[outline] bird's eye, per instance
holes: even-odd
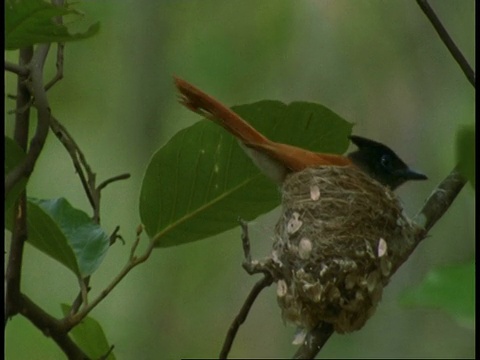
[[[382,167],[387,168],[385,169],[390,169],[391,167],[391,157],[389,155],[385,154],[383,154],[380,160]]]

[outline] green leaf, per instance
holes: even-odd
[[[92,359],[116,360],[113,351],[109,353],[110,347],[105,334],[100,324],[92,318],[87,316],[81,322],[81,323],[74,327],[70,332],[78,346]],[[61,304],[62,311],[65,317],[69,314],[70,306],[65,304]],[[110,354],[106,357],[103,357],[108,353]]]
[[[33,202],[28,201],[27,206],[27,216],[28,236],[27,241],[32,245],[47,255],[53,258],[65,266],[73,272],[79,277],[81,276],[80,270],[74,253],[65,236],[57,224],[40,206]],[[13,220],[12,213],[6,215],[6,228],[12,232]]]
[[[98,224],[95,224],[86,213],[72,207],[65,198],[61,198],[46,200],[31,199],[30,202],[38,205],[47,214],[53,219],[64,235],[75,254],[81,273],[83,277],[90,275],[99,267],[105,256],[110,245],[109,237]],[[48,238],[43,240],[48,241]]]
[[[147,168],[143,181],[140,199],[140,214],[147,233],[159,247],[173,246],[207,238],[238,226],[237,217],[251,220],[271,210],[279,204],[280,196],[277,186],[260,173],[243,151],[233,137],[222,128],[210,121],[204,120],[178,132],[169,142],[154,154]],[[262,133],[273,140],[299,146],[316,151],[332,153],[343,153],[348,146],[348,138],[352,125],[321,105],[302,102],[296,102],[288,105],[275,101],[263,101],[252,104],[232,108]]]
[[[456,143],[458,168],[461,173],[466,177],[473,187],[475,187],[475,129],[473,125],[469,126],[465,126],[461,128],[457,132]]]
[[[22,163],[25,158],[25,153],[18,145],[14,140],[8,137],[5,137],[5,160],[4,167],[6,176],[11,171],[17,166]],[[6,196],[5,201],[4,208],[5,212],[13,206],[18,197],[25,188],[27,183],[27,178],[24,177],[18,181],[15,185]]]
[[[456,319],[461,324],[470,328],[474,328],[475,314],[475,265],[473,261],[462,265],[454,265],[430,271],[420,285],[415,288],[408,291],[401,298],[401,303],[407,306],[420,306],[436,308],[446,311]]]
[[[66,26],[62,24],[58,24],[53,21],[54,17],[70,14],[80,15],[79,11],[66,7],[61,7],[53,5],[42,0],[7,0],[5,3],[5,49],[12,50],[40,43],[64,42],[81,40],[92,36],[99,31],[100,25],[98,22],[92,25],[84,33],[70,34]]]
[[[63,198],[44,200],[29,198],[27,205],[28,242],[39,250],[58,261],[80,277],[85,277],[92,274],[99,266],[103,260],[109,247],[109,236],[83,212],[74,208]],[[6,229],[12,230],[13,221],[11,216],[6,216]]]

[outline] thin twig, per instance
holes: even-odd
[[[65,148],[71,157],[74,167],[84,189],[93,211],[93,221],[96,223],[100,223],[100,205],[101,191],[107,186],[113,182],[130,178],[130,174],[126,173],[115,176],[103,181],[100,185],[96,186],[96,175],[92,170],[87,161],[81,149],[72,136],[62,124],[57,119],[52,116],[51,119],[50,126],[57,138]]]
[[[219,359],[226,359],[231,349],[232,345],[240,326],[244,323],[253,304],[260,293],[264,289],[269,286],[273,283],[273,277],[269,273],[265,273],[264,277],[255,284],[241,308],[239,312],[233,321],[228,331],[221,350],[219,357]]]
[[[144,253],[140,256],[134,256],[134,250],[138,245],[140,235],[139,233],[132,247],[132,250],[127,263],[121,271],[101,293],[92,301],[88,305],[86,304],[75,314],[70,314],[63,319],[62,321],[65,331],[68,331],[79,323],[102,301],[118,284],[131,270],[148,259],[155,247],[155,243],[151,241]]]
[[[57,43],[57,47],[56,66],[57,71],[55,75],[45,86],[45,91],[47,91],[63,78],[63,74],[64,52],[64,43]],[[64,0],[52,0],[52,4],[59,7],[63,7],[65,2]],[[63,24],[63,16],[57,16],[52,19],[56,24],[61,25]]]
[[[116,176],[114,176],[104,181],[97,187],[97,191],[100,191],[110,184],[114,182],[122,180],[128,179],[132,176],[128,173],[124,173]]]
[[[427,17],[441,39],[453,57],[460,67],[470,83],[475,87],[475,74],[473,70],[464,56],[450,36],[445,28],[433,10],[430,6],[427,0],[416,0],[418,5]]]
[[[81,290],[73,302],[70,310],[70,314],[74,314],[77,313],[80,307],[84,301],[85,296],[83,291],[82,290],[84,287],[86,290],[86,292],[90,291],[89,283],[90,281],[90,276],[86,276],[82,281],[83,281],[83,285],[80,285]]]
[[[81,154],[81,150],[73,138],[64,126],[52,115],[50,123],[50,126],[53,132],[65,148],[70,156],[72,160],[74,167],[84,189],[86,195],[92,207],[96,206],[93,198],[93,194],[88,182],[87,178],[84,173],[85,162],[80,161],[85,159]],[[91,169],[88,166],[87,169]]]
[[[5,61],[5,70],[13,73],[19,76],[24,77],[28,75],[29,71],[26,66],[24,66],[12,63]]]
[[[245,259],[244,263],[251,263],[252,259],[251,258],[251,251],[249,238],[248,231],[248,226],[247,222],[240,218],[236,219],[240,224],[242,231],[241,235],[242,245],[244,253],[244,259]]]
[[[118,240],[120,240],[121,241],[123,245],[125,245],[125,241],[122,236],[118,234],[119,230],[120,230],[120,226],[116,226],[114,230],[110,236],[109,235],[110,242],[110,246],[111,246]]]
[[[63,79],[63,75],[64,53],[64,43],[58,43],[57,46],[57,54],[56,67],[57,71],[53,78],[45,85],[45,91],[47,91],[52,87],[59,81]]]
[[[242,307],[232,323],[228,331],[219,356],[220,359],[227,358],[240,326],[244,323],[253,304],[260,293],[263,289],[269,286],[275,281],[272,272],[271,259],[267,259],[267,262],[252,261],[250,242],[248,232],[248,223],[240,218],[237,218],[242,230],[241,237],[242,245],[244,253],[244,260],[242,264],[244,268],[250,275],[259,273],[263,273],[264,277],[255,284],[245,301]]]
[[[110,178],[104,181],[96,188],[96,175],[92,170],[87,161],[81,149],[67,129],[53,116],[51,116],[50,126],[57,138],[65,148],[70,156],[77,174],[79,177],[82,185],[93,210],[93,219],[96,223],[100,223],[100,203],[101,191],[107,186],[113,182],[130,178],[130,174],[127,173],[118,175]]]

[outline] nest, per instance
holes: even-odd
[[[419,230],[406,216],[398,199],[394,193],[360,171],[350,167],[335,167],[329,166],[309,169],[291,175],[285,180],[282,188],[283,200],[283,212],[276,226],[272,257],[275,268],[273,272],[277,282],[277,295],[284,319],[308,330],[314,328],[321,322],[331,323],[337,332],[344,333],[360,329],[374,312],[381,298],[383,290],[394,270],[400,265],[403,250]]]

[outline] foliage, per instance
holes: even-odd
[[[47,3],[42,0],[6,0],[5,5],[5,48],[9,50],[13,50],[39,43],[66,42],[81,40],[91,37],[99,31],[100,25],[98,22],[92,25],[84,33],[70,34],[66,26],[62,24],[54,22],[53,17],[60,17],[70,14],[81,15],[81,13],[67,6],[57,6]]]
[[[140,201],[140,212],[143,223],[149,236],[161,247],[177,245],[209,237],[238,226],[238,216],[249,221],[279,205],[279,193],[276,186],[263,175],[238,145],[235,139],[221,128],[210,121],[204,120],[179,132],[164,146],[155,153],[151,160],[144,177]],[[250,120],[253,125],[269,138],[285,143],[303,146],[312,150],[334,153],[343,153],[348,145],[348,138],[352,125],[321,105],[298,102],[287,105],[274,101],[262,101],[254,104],[233,107],[235,111],[246,119]]]

